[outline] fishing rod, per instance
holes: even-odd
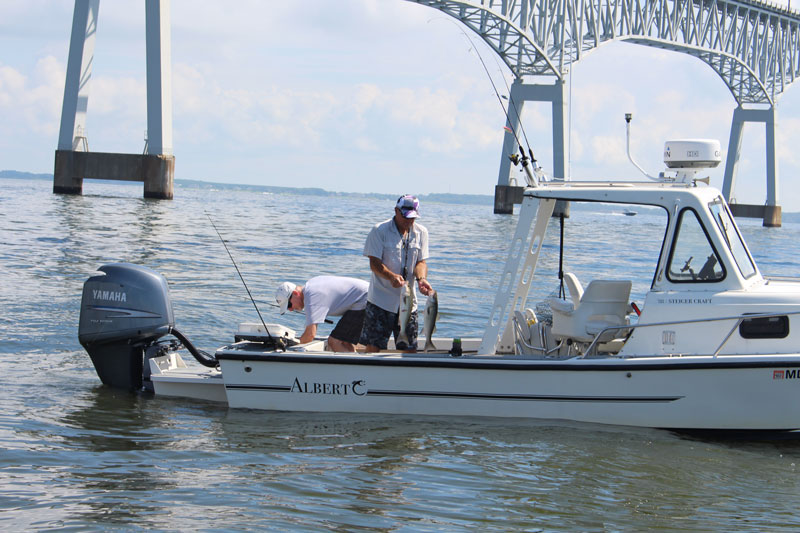
[[[205,213],[227,252],[246,290],[248,295],[269,338],[273,340],[277,345],[285,351],[285,344],[282,338],[273,336],[270,332],[250,291],[227,245],[213,221],[209,213],[206,210]]]
[[[508,100],[513,107],[516,118],[516,122],[523,134],[530,158],[537,176],[533,175],[528,167],[528,156],[526,156],[520,140],[515,128],[506,128],[513,136],[516,142],[521,158],[516,154],[509,154],[509,158],[514,165],[521,163],[528,177],[529,185],[534,186],[538,183],[538,177],[543,174],[530,146],[521,117],[514,101],[510,96],[511,90],[504,76],[503,79],[509,94]],[[498,101],[510,126],[514,124],[509,116],[508,110],[503,103],[503,98],[499,93],[492,77],[480,52],[468,34],[459,26],[457,26],[459,30],[470,43],[471,49],[475,51],[491,84]]]
[[[509,124],[513,124],[510,118],[506,107],[490,73],[479,51],[470,37],[463,29],[459,28],[462,34],[468,41],[470,43],[471,49],[475,51],[491,84],[497,99]],[[514,137],[521,153],[524,155],[524,151],[520,140],[515,130],[513,128],[511,132]]]
[[[520,113],[513,98],[511,98],[511,89],[505,77],[502,73],[502,70],[499,62],[496,56],[492,56],[494,59],[503,80],[509,96],[507,98],[504,94],[502,97],[508,100],[512,108],[517,119],[517,122],[523,135],[531,159],[533,163],[537,162],[534,156],[529,142],[527,136]]]
[[[502,67],[496,55],[492,55],[499,73],[500,72],[509,97],[501,94],[501,98],[508,100],[510,105],[513,109],[519,127],[522,132],[531,160],[535,163],[536,161],[531,148],[522,120],[521,115],[515,101],[511,96],[511,89],[503,73]],[[483,64],[485,70],[491,82],[493,79],[489,73],[479,51],[467,33],[461,27],[457,25],[462,33],[468,40]],[[519,146],[521,153],[523,147]],[[508,114],[505,109],[507,120]],[[455,23],[451,18],[451,22]],[[517,145],[520,145],[519,140]],[[508,122],[511,123],[510,119]]]

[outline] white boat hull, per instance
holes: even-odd
[[[436,346],[453,352],[405,354],[394,351],[366,354],[327,353],[322,338],[300,345],[295,332],[278,324],[241,324],[232,344],[218,349],[213,357],[198,350],[175,328],[166,279],[149,269],[127,264],[106,265],[84,284],[79,335],[103,383],[130,390],[141,386],[140,361],[149,359],[155,393],[223,401],[234,408],[299,411],[536,418],[673,429],[787,432],[800,431],[800,281],[764,279],[753,260],[721,192],[684,180],[649,183],[549,182],[525,189],[517,223],[482,338],[435,341]],[[617,261],[584,285],[575,272],[563,271],[564,243],[559,244],[559,297],[548,298],[541,316],[527,306],[534,277],[557,201],[649,206],[663,209],[664,233],[653,234],[662,245],[641,307],[631,293],[635,283]],[[170,333],[208,370],[193,373],[165,352],[180,345],[161,338]],[[603,243],[590,258],[601,264],[610,251]]]
[[[800,427],[800,356],[637,358],[595,361],[580,358],[557,362],[492,357],[452,358],[411,357],[394,354],[383,357],[297,354],[278,354],[234,358],[218,353],[223,373],[227,400],[231,407],[274,410],[433,415],[456,415],[558,419],[609,424],[679,429],[790,430]]]
[[[153,391],[156,395],[163,396],[189,398],[219,402],[227,402],[227,398],[222,374],[219,370],[213,369],[196,370],[188,367],[178,353],[172,352],[167,355],[150,359],[149,364],[150,373],[149,378]]]

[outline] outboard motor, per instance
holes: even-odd
[[[171,333],[174,327],[174,317],[166,279],[159,273],[141,266],[124,263],[103,265],[98,270],[106,274],[89,278],[84,284],[79,323],[79,341],[88,353],[102,382],[113,387],[134,390],[142,389],[142,381],[144,350],[160,338]]]

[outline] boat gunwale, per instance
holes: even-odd
[[[447,368],[490,370],[533,371],[672,371],[707,369],[727,369],[800,368],[800,354],[748,355],[733,355],[717,356],[707,355],[641,356],[634,358],[611,357],[599,359],[574,357],[560,361],[526,358],[518,356],[497,356],[427,357],[416,354],[393,353],[370,356],[355,356],[338,353],[300,353],[278,352],[241,353],[222,349],[215,354],[219,361],[316,364],[356,366],[367,366]]]

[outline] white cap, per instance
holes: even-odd
[[[296,288],[296,284],[289,282],[282,282],[277,288],[275,296],[276,300],[280,307],[281,314],[284,314],[287,310],[289,303],[290,297]]]

